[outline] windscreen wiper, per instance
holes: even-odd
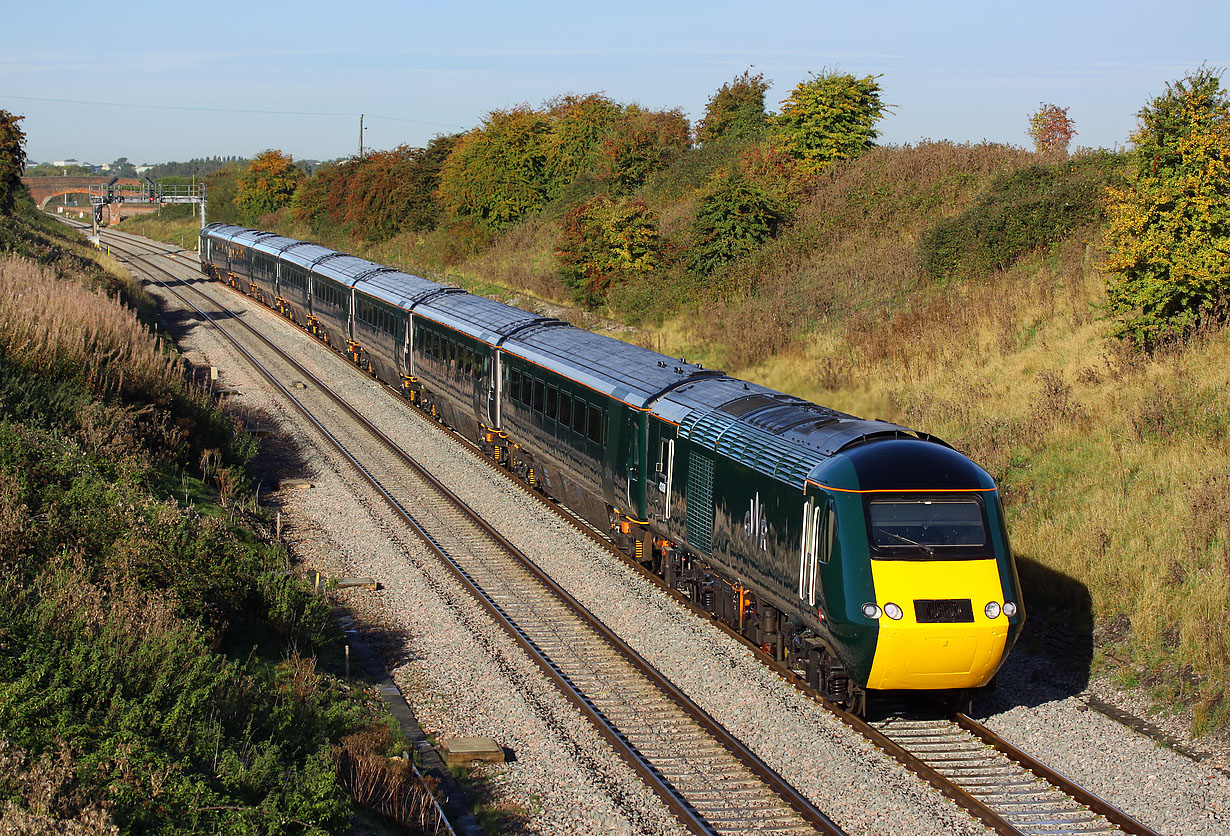
[[[878,528],[877,531],[904,543],[921,548],[930,556],[934,556],[934,551],[932,547],[915,541],[882,528]]]

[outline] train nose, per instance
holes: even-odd
[[[950,561],[873,560],[873,575],[878,607],[884,614],[878,619],[879,631],[868,687],[874,689],[958,689],[984,686],[994,674],[1003,659],[1009,624],[998,608],[1003,592],[995,559]],[[993,616],[986,602],[997,602]]]

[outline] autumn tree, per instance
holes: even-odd
[[[8,214],[13,211],[16,198],[24,187],[20,179],[24,170],[26,158],[24,146],[25,135],[18,123],[25,118],[0,109],[0,213]]]
[[[1068,117],[1068,108],[1048,103],[1041,103],[1038,111],[1030,115],[1030,127],[1028,132],[1035,144],[1035,150],[1040,154],[1066,156],[1072,139],[1076,134],[1073,121]]]
[[[888,109],[881,101],[881,89],[876,75],[859,78],[849,74],[826,72],[798,84],[788,98],[782,102],[782,112],[772,121],[782,148],[796,158],[804,172],[817,173],[839,161],[853,158],[874,146],[874,140],[879,134],[875,126]]]
[[[1108,284],[1108,309],[1118,320],[1117,333],[1148,349],[1166,340],[1183,337],[1206,323],[1225,322],[1230,291],[1230,103],[1216,71],[1205,67],[1167,86],[1166,92],[1138,112],[1139,126],[1132,136],[1135,179],[1126,189],[1110,189],[1111,215],[1107,236],[1110,252],[1105,267],[1113,273]]]
[[[612,285],[634,274],[653,271],[663,265],[663,248],[657,227],[657,219],[643,201],[619,200],[603,193],[581,204],[567,214],[556,254],[562,266],[562,278],[578,302],[589,307],[594,307],[603,302]]]
[[[702,144],[725,138],[733,139],[758,136],[768,129],[768,118],[765,108],[765,95],[770,85],[760,73],[752,75],[749,70],[724,85],[710,98],[704,114],[696,129],[697,139]]]
[[[552,125],[546,116],[525,105],[491,112],[483,124],[462,136],[443,165],[437,195],[444,209],[455,217],[480,220],[496,229],[509,226],[544,205],[548,191],[549,133]]]
[[[651,111],[633,104],[626,107],[623,117],[606,140],[602,150],[605,161],[604,175],[615,191],[626,193],[641,187],[651,174],[669,164],[690,146],[690,123],[681,110]]]
[[[292,157],[272,148],[259,154],[249,163],[246,171],[240,176],[233,201],[238,218],[243,223],[254,226],[262,216],[291,204],[296,189],[303,177],[303,172],[294,166]]]

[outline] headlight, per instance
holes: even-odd
[[[900,606],[894,603],[890,602],[885,604],[883,613],[893,620],[900,620],[903,616],[903,612]]]
[[[989,619],[995,619],[1000,615],[1001,609],[999,602],[992,601],[986,605],[984,612]]]
[[[1004,603],[1002,610],[1005,616],[1012,617],[1016,615],[1018,610],[1017,605],[1013,602],[1009,601]]]
[[[880,607],[874,603],[868,602],[863,605],[861,609],[863,614],[870,619],[879,619],[882,613]]]

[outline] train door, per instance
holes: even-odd
[[[651,434],[651,445],[649,453],[653,465],[649,473],[649,480],[647,486],[647,504],[651,518],[658,521],[662,530],[666,530],[669,524],[672,510],[671,498],[674,487],[674,467],[676,440],[673,427],[667,424],[658,423],[657,432]]]
[[[500,403],[500,387],[502,379],[501,351],[493,348],[489,356],[483,357],[483,380],[486,390],[486,403],[485,416],[488,427],[495,430],[500,430],[501,426]]]

